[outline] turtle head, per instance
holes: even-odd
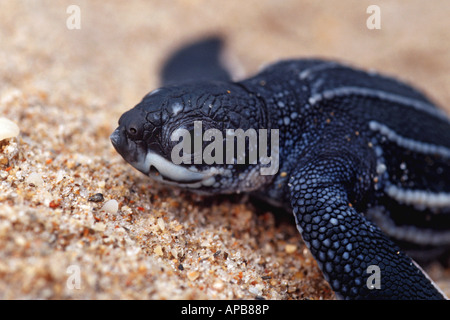
[[[269,138],[268,125],[264,107],[259,99],[239,85],[226,82],[208,81],[167,87],[155,90],[146,95],[138,105],[123,114],[119,120],[119,126],[110,137],[113,145],[119,154],[136,169],[156,180],[168,184],[191,189],[200,193],[227,193],[253,190],[270,180],[270,174],[261,174],[261,160],[266,166],[269,158],[266,149],[261,158],[258,146],[264,137],[258,136],[259,132]]]

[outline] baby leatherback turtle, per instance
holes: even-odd
[[[339,298],[350,299],[445,299],[444,295],[413,260],[405,252],[422,252],[437,253],[448,252],[450,245],[450,119],[419,91],[395,79],[372,72],[367,72],[332,61],[311,59],[281,61],[266,67],[253,77],[235,83],[218,67],[216,60],[202,56],[205,52],[215,52],[221,44],[212,39],[185,49],[171,59],[163,71],[164,86],[147,94],[139,104],[121,116],[118,127],[110,137],[114,147],[132,166],[160,182],[189,189],[194,192],[213,195],[223,193],[250,192],[293,212],[299,232],[318,263],[325,277]],[[192,161],[174,163],[172,151],[179,141],[172,136],[180,127],[191,133],[195,130],[195,123],[201,122],[202,132],[215,128],[214,140],[218,159],[230,156],[218,154],[219,146],[227,144],[230,130],[265,129],[267,133],[278,131],[279,145],[270,154],[279,160],[277,174],[261,175],[262,161],[238,162],[237,149],[231,150],[233,163],[203,161],[190,152],[183,159]],[[199,139],[203,149],[213,140],[211,136],[200,138],[195,136],[183,146],[189,146]],[[252,151],[251,134],[246,139],[245,151]],[[258,141],[257,148],[272,146]],[[181,70],[184,61],[188,71]],[[200,58],[192,59],[196,54],[201,53]]]

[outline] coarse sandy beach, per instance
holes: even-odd
[[[120,115],[137,104],[146,93],[158,87],[160,69],[166,58],[181,45],[211,35],[221,35],[225,42],[225,59],[236,79],[254,74],[263,65],[283,58],[302,57],[326,57],[396,76],[422,89],[439,105],[450,113],[450,1],[434,0],[433,5],[421,0],[381,2],[381,30],[369,30],[366,25],[368,1],[274,1],[207,1],[203,0],[151,1],[48,0],[30,1],[9,0],[0,2],[0,115],[16,123],[21,131],[17,137],[0,142],[0,299],[336,299],[296,229],[291,215],[241,195],[207,198],[157,184],[134,169],[119,156],[110,143],[109,136],[116,127]],[[424,268],[446,294],[450,297],[450,269],[432,262]],[[67,28],[67,7],[73,4],[80,7],[80,29]]]

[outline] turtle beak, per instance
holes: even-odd
[[[121,139],[120,131],[120,127],[119,127],[110,135],[110,139],[112,144],[115,148],[117,151],[118,146],[120,145]]]

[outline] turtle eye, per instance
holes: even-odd
[[[138,132],[136,125],[130,125],[128,128],[128,132],[130,136],[135,136]]]

